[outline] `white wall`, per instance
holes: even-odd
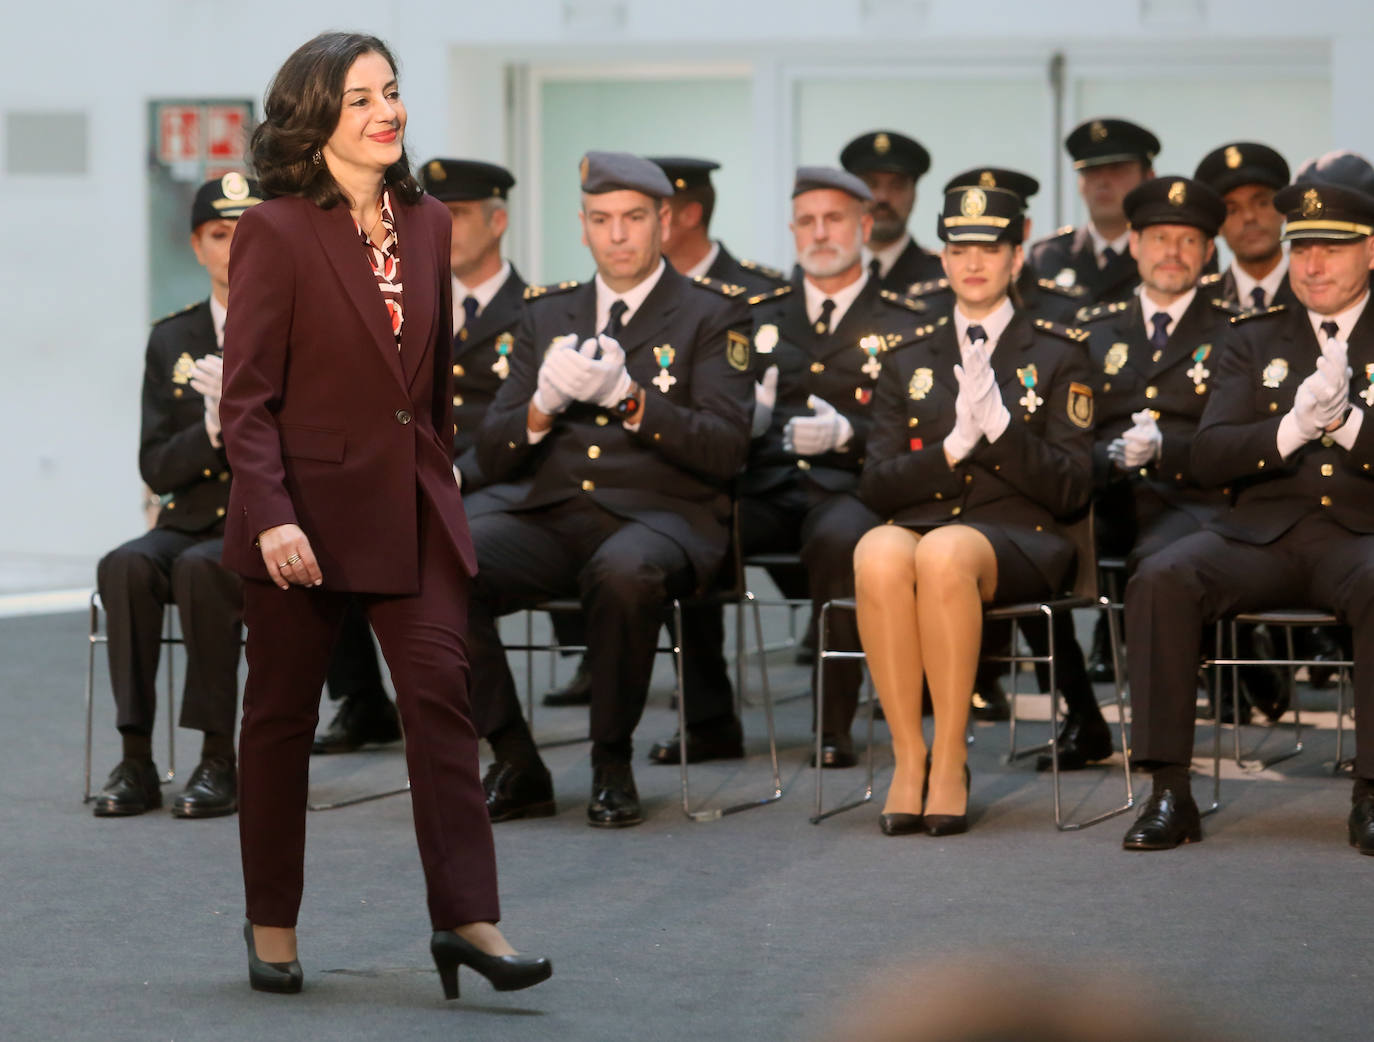
[[[56,0],[7,9],[9,39],[0,105],[6,111],[78,110],[90,116],[89,173],[59,180],[0,175],[0,219],[9,247],[0,253],[0,354],[6,379],[0,392],[0,553],[95,554],[140,530],[136,457],[141,359],[147,333],[144,119],[147,100],[160,97],[260,96],[271,74],[291,48],[323,28],[361,28],[388,38],[401,60],[413,159],[445,151],[506,160],[529,182],[531,94],[539,70],[557,66],[617,68],[707,62],[748,70],[747,112],[687,112],[694,148],[717,120],[750,127],[755,151],[743,235],[765,259],[786,259],[785,191],[795,159],[822,157],[795,103],[805,70],[865,74],[878,65],[930,84],[932,118],[913,108],[907,123],[919,138],[922,126],[952,126],[962,106],[972,134],[988,115],[982,87],[975,106],[939,82],[952,66],[997,71],[1010,62],[1041,69],[1052,52],[1065,51],[1086,105],[1110,98],[1153,113],[1183,85],[1258,74],[1257,85],[1294,100],[1270,134],[1248,122],[1244,133],[1267,139],[1350,147],[1374,156],[1374,122],[1367,117],[1374,86],[1374,5],[1345,0],[1309,0],[1300,10],[1275,0],[1066,0],[1056,3],[942,0],[702,0],[680,6],[655,0],[508,0],[501,4],[425,0],[289,5],[258,0],[130,0],[112,9]],[[1180,112],[1167,105],[1150,124],[1166,139],[1194,144],[1171,169],[1194,163],[1201,143],[1239,136],[1205,97],[1184,98]],[[535,223],[517,204],[511,252],[537,278]]]

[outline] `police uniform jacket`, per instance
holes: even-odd
[[[594,283],[529,288],[510,373],[477,434],[478,459],[490,481],[504,481],[528,467],[532,477],[510,510],[533,509],[585,495],[613,514],[641,523],[682,546],[701,586],[711,581],[727,548],[731,483],[746,460],[753,406],[747,309],[741,289],[725,290],[711,279],[689,280],[667,265],[655,286],[619,335],[630,376],[646,393],[640,426],[631,432],[614,411],[578,401],[557,417],[550,432],[535,446],[527,441],[527,409],[537,385],[537,370],[552,340],[573,333],[581,339],[595,335],[596,292]]]
[[[788,283],[785,274],[778,270],[749,260],[735,258],[721,243],[715,259],[705,274],[709,278],[726,286],[741,286],[751,295],[770,291]]]
[[[223,523],[229,500],[230,472],[224,448],[212,446],[204,423],[205,401],[190,384],[196,359],[219,353],[208,299],[155,323],[147,344],[142,395],[142,414],[139,461],[141,476],[150,489],[164,499],[154,526],[189,533],[206,532]]]
[[[1030,247],[1030,261],[1038,276],[1063,284],[1081,286],[1087,291],[1089,299],[1085,303],[1094,304],[1128,299],[1140,282],[1136,259],[1126,250],[1104,267],[1099,269],[1090,233],[1086,226],[1076,229],[1070,226],[1064,228]]]
[[[1240,299],[1233,270],[1229,265],[1225,273],[1215,273],[1203,276],[1200,285],[1215,295],[1229,302],[1237,304],[1243,309],[1252,309],[1253,301]],[[1301,307],[1291,288],[1288,276],[1286,272],[1270,304],[1280,304],[1290,307]]]
[[[881,280],[881,288],[897,293],[905,295],[907,290],[913,283],[942,277],[944,273],[939,254],[920,247],[913,237],[897,258],[885,276]]]
[[[1191,453],[1193,439],[1214,384],[1213,378],[1231,318],[1241,310],[1200,287],[1161,351],[1156,351],[1148,337],[1138,295],[1130,301],[1092,307],[1081,312],[1079,322],[1088,333],[1096,416],[1093,456],[1095,484],[1100,492],[1127,483],[1137,492],[1147,491],[1204,522],[1225,507],[1226,499],[1219,489],[1204,488],[1193,473]],[[1162,437],[1161,459],[1131,475],[1122,472],[1107,458],[1108,445],[1133,425],[1132,414],[1146,409],[1153,412]]]
[[[1038,277],[1028,263],[1024,266],[1015,286],[1021,299],[1020,309],[1032,318],[1040,318],[1058,323],[1072,325],[1079,310],[1089,302],[1087,290],[1079,285],[1061,285],[1050,279]],[[954,295],[947,277],[942,277],[912,284],[907,291],[907,295],[924,303],[932,315],[950,315],[954,306]]]
[[[452,411],[452,286],[449,270],[450,216],[446,207],[429,195],[409,204],[391,192],[404,290],[404,321],[399,349],[376,279],[346,206],[321,209],[302,197],[282,196],[252,207],[239,219],[229,259],[234,313],[226,328],[224,396],[221,405],[224,438],[234,470],[223,555],[224,564],[249,579],[269,578],[256,541],[262,530],[288,523],[298,523],[308,538],[328,587],[342,591],[413,595],[420,589],[419,491],[433,507],[467,574],[475,573],[475,556],[451,463]]]
[[[477,461],[475,445],[476,431],[491,402],[511,371],[513,349],[523,304],[525,283],[513,266],[508,277],[473,322],[454,336],[452,348],[453,398],[453,461],[463,476],[463,493],[474,492],[488,485]]]
[[[1304,444],[1285,461],[1278,452],[1276,438],[1281,417],[1290,410],[1299,384],[1314,370],[1321,350],[1305,309],[1278,306],[1234,318],[1227,345],[1219,361],[1216,381],[1192,448],[1193,469],[1203,483],[1233,487],[1233,505],[1208,525],[1224,536],[1257,545],[1271,543],[1309,514],[1323,513],[1354,533],[1374,534],[1374,425],[1367,414],[1350,452],[1326,437]],[[1366,307],[1348,339],[1351,402],[1368,413],[1374,400],[1370,374],[1374,372],[1374,308]]]
[[[797,479],[829,492],[849,492],[857,490],[872,418],[874,394],[884,354],[909,341],[924,318],[921,304],[882,288],[870,277],[834,330],[825,336],[817,333],[807,317],[804,291],[800,285],[783,287],[754,305],[754,351],[756,368],[776,363],[779,371],[777,397],[770,428],[754,442],[740,489],[748,495],[761,495]],[[845,449],[807,458],[795,455],[783,449],[783,430],[791,417],[814,415],[808,401],[812,396],[823,399],[848,419],[854,431]]]
[[[1028,317],[1018,311],[1001,337],[991,359],[1011,421],[995,443],[982,439],[972,453],[951,468],[944,455],[943,440],[954,428],[958,385],[952,368],[960,359],[953,320],[943,319],[919,331],[914,342],[885,355],[860,488],[860,496],[881,518],[921,532],[952,523],[994,526],[1006,535],[1051,585],[1070,572],[1075,547],[1059,521],[1082,509],[1090,499],[1093,400],[1079,331]]]

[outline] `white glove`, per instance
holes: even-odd
[[[1329,411],[1328,403],[1333,393],[1321,371],[1315,371],[1304,379],[1297,389],[1291,409],[1281,422],[1281,426],[1289,424],[1303,443],[1321,437],[1325,426],[1323,419]]]
[[[1349,383],[1353,372],[1347,363],[1347,342],[1331,339],[1322,347],[1322,357],[1318,359],[1316,371],[1322,378],[1323,387],[1314,387],[1317,399],[1316,419],[1324,431],[1333,427],[1342,419],[1349,401]]]
[[[609,408],[627,396],[632,381],[625,368],[624,353],[618,342],[609,336],[601,336],[584,340],[580,349],[551,352],[545,363],[550,368],[550,381],[556,389],[572,400],[598,404]]]
[[[975,378],[966,374],[962,365],[956,363],[953,369],[959,388],[955,402],[956,420],[954,428],[944,439],[943,448],[948,458],[956,463],[967,457],[977,445],[983,433],[974,416],[973,401],[969,388],[976,382]]]
[[[791,418],[783,430],[783,450],[802,456],[818,455],[831,451],[843,451],[853,434],[853,428],[848,419],[825,400],[812,396],[808,398],[808,405],[814,412],[814,416],[799,416]]]
[[[208,355],[196,361],[194,372],[189,381],[191,387],[203,396],[205,407],[204,422],[211,445],[218,448],[222,445],[221,435],[222,431],[219,415],[219,407],[222,394],[223,361],[218,355]]]
[[[771,425],[777,395],[778,369],[777,365],[771,365],[765,371],[761,380],[755,384],[755,402],[753,415],[751,437],[757,438],[763,435]]]
[[[1122,462],[1127,469],[1134,469],[1148,465],[1159,458],[1162,450],[1162,436],[1152,412],[1148,409],[1132,414],[1133,426],[1126,431],[1122,437]]]
[[[1127,468],[1125,456],[1125,442],[1124,437],[1119,437],[1114,439],[1108,444],[1107,452],[1108,459],[1117,467],[1123,470]]]
[[[547,415],[557,415],[566,409],[574,398],[562,389],[555,381],[553,363],[566,351],[576,352],[578,338],[576,334],[567,334],[554,339],[546,352],[537,375],[537,386],[532,399],[535,408]]]
[[[973,345],[963,351],[965,379],[970,382],[969,405],[973,422],[990,443],[995,443],[1010,422],[1010,414],[1002,399],[987,351],[983,346]]]

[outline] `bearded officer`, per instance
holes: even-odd
[[[881,288],[904,294],[912,283],[936,279],[944,275],[938,254],[921,247],[910,234],[908,224],[915,205],[917,181],[929,170],[931,160],[928,151],[915,140],[893,130],[879,130],[863,134],[849,142],[840,153],[840,165],[863,181],[872,196],[871,211],[873,227],[863,258],[865,266],[879,280]]]

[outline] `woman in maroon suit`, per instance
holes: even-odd
[[[240,827],[247,906],[250,983],[260,990],[299,991],[302,980],[294,932],[302,892],[308,762],[321,689],[338,625],[351,598],[362,602],[390,667],[404,727],[416,833],[427,886],[433,953],[448,998],[457,997],[457,966],[469,965],[504,990],[529,986],[550,976],[548,960],[518,957],[500,934],[494,850],[478,769],[477,737],[471,720],[465,635],[473,550],[447,450],[451,434],[449,216],[444,206],[422,195],[402,147],[406,116],[390,51],[375,37],[328,32],[306,43],[287,60],[268,89],[264,121],[254,133],[250,153],[268,199],[236,236],[229,272],[236,310],[225,344],[222,430],[234,474],[222,560],[244,577],[248,664],[240,742]]]

